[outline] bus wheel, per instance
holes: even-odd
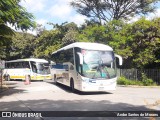
[[[10,81],[10,76],[8,75],[7,77],[7,81]]]
[[[74,83],[73,79],[71,79],[70,82],[70,87],[72,92],[75,92]]]
[[[6,74],[8,75],[5,74],[4,77],[5,81],[10,81],[10,75]]]

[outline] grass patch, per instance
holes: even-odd
[[[122,85],[132,85],[145,86],[157,86],[157,85],[152,79],[146,78],[148,77],[144,74],[142,74],[142,80],[141,81],[139,80],[130,80],[124,77],[125,76],[119,77],[118,81],[117,79],[117,84]]]

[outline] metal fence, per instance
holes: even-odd
[[[142,73],[144,73],[147,77],[151,79],[158,84],[160,84],[160,69],[119,69],[117,70],[118,76],[124,76],[128,79],[133,80],[142,80]]]

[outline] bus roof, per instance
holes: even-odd
[[[26,61],[30,61],[39,62],[48,63],[48,61],[43,59],[31,58],[28,58],[24,59],[20,59],[8,61],[5,62],[17,62]]]
[[[110,46],[98,43],[94,43],[84,42],[76,42],[71,44],[70,44],[52,53],[53,54],[58,52],[64,50],[70,49],[76,47],[89,50],[93,50],[106,51],[113,51],[113,50]]]

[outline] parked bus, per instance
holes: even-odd
[[[61,74],[64,69],[64,68],[63,64],[57,64],[59,63],[55,64],[57,63],[51,63],[50,67],[51,69],[52,80],[57,80],[55,79],[61,77]]]
[[[70,87],[73,92],[76,88],[76,90],[83,91],[102,91],[115,90],[116,88],[117,75],[116,74],[116,61],[115,57],[119,58],[119,65],[122,65],[122,57],[114,54],[113,49],[109,46],[103,44],[95,43],[76,42],[66,46],[52,53],[52,60],[57,64],[61,64],[61,70],[58,70],[58,75],[54,74],[55,78],[55,82],[57,82],[65,85]]]
[[[13,79],[18,79],[25,80],[25,77],[28,76],[30,80],[42,80],[51,79],[51,75],[50,71],[49,62],[43,59],[27,58],[29,59],[22,59],[7,61],[5,63],[5,68],[3,72],[4,76],[7,77],[8,80]]]

